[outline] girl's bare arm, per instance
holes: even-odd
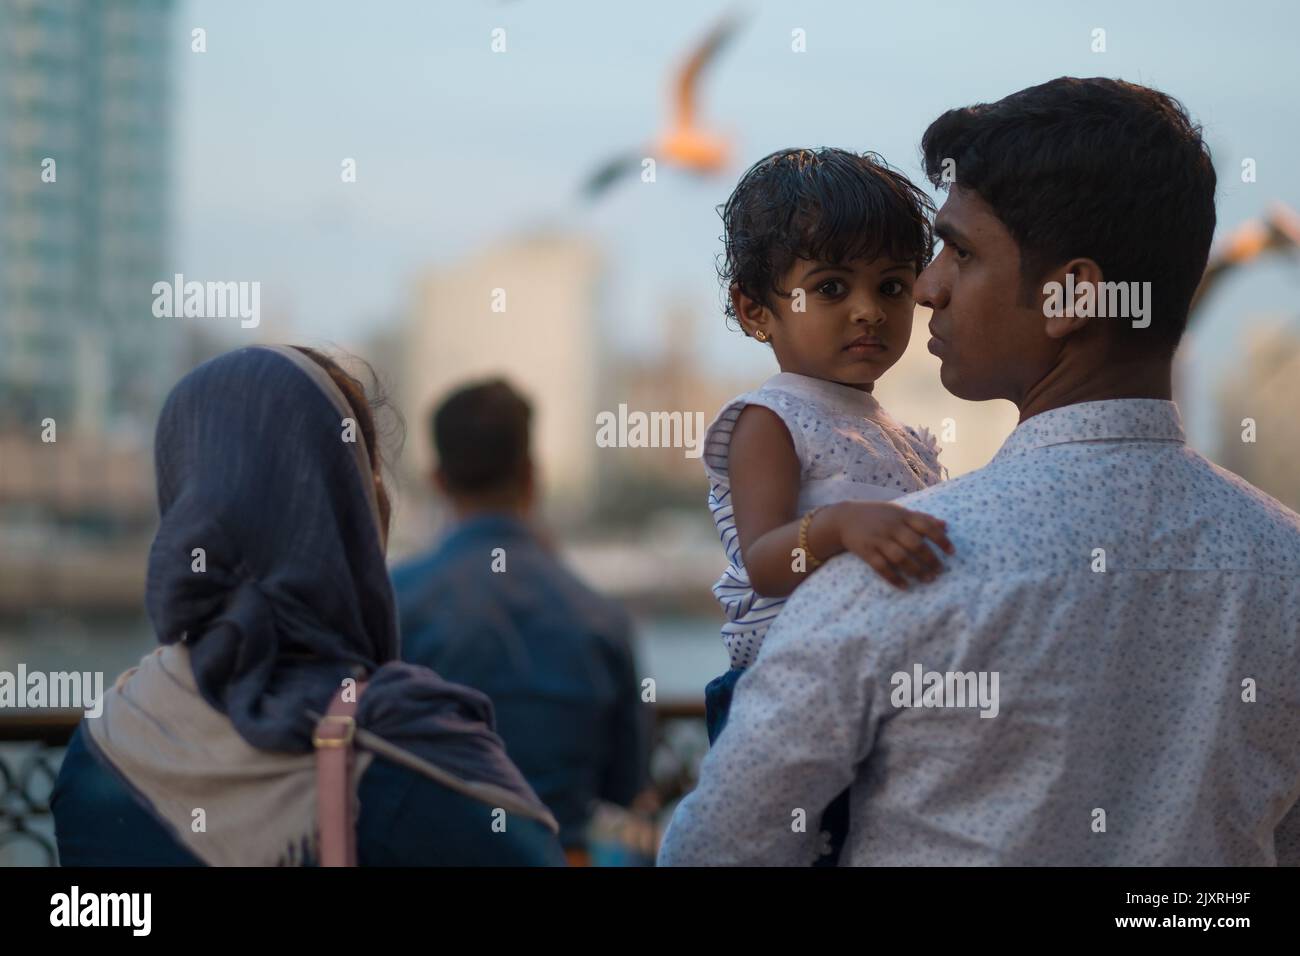
[[[796,508],[800,485],[800,466],[789,431],[778,415],[763,406],[749,405],[742,410],[731,437],[728,468],[734,517],[743,558],[754,592],[764,596],[788,596],[812,569],[813,560],[795,561],[801,520]],[[904,573],[927,581],[942,568],[935,552],[924,543],[927,537],[951,554],[952,548],[938,519],[884,502],[847,502],[820,509],[808,526],[807,549],[819,562],[851,549],[894,586],[905,588]]]

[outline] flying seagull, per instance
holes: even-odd
[[[1228,273],[1268,251],[1300,251],[1300,214],[1280,203],[1275,203],[1264,220],[1249,220],[1228,234],[1211,253],[1206,269],[1191,304],[1193,313],[1203,300],[1207,292]]]
[[[648,158],[700,174],[712,173],[724,167],[730,155],[730,139],[697,124],[697,87],[702,73],[724,44],[730,40],[740,25],[733,14],[725,18],[711,30],[674,77],[670,126],[651,145],[634,153],[623,154],[605,163],[586,182],[583,191],[588,198],[595,198],[621,178],[640,168],[644,159]]]

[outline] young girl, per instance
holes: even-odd
[[[706,432],[703,462],[711,481],[709,505],[730,563],[713,589],[727,616],[722,632],[732,668],[706,687],[706,715],[711,743],[725,726],[734,685],[757,655],[767,628],[793,589],[828,558],[845,551],[856,554],[893,585],[905,589],[907,576],[928,581],[943,567],[932,544],[952,553],[942,521],[887,502],[945,479],[933,436],[896,423],[872,397],[873,384],[903,355],[912,332],[913,284],[932,252],[928,197],[874,155],[827,148],[782,150],[759,161],[743,177],[723,209],[725,255],[720,274],[730,291],[729,312],[749,335],[772,348],[782,372],[726,405]],[[822,825],[830,831],[832,851],[822,859],[833,864],[847,827],[847,799],[843,794],[828,809]]]

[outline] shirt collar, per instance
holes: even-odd
[[[871,393],[847,385],[794,373],[782,372],[773,376],[763,383],[763,388],[776,388],[807,398],[820,401],[832,408],[846,411],[855,415],[869,416],[879,410],[879,404]]]
[[[1113,399],[1072,404],[1049,410],[1033,416],[1016,426],[994,457],[994,461],[1023,452],[1056,444],[1108,440],[1128,440],[1186,442],[1185,434],[1177,405],[1171,401],[1155,399]]]

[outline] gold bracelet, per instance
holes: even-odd
[[[806,513],[800,523],[798,533],[798,546],[807,560],[809,571],[814,570],[823,563],[812,554],[808,544],[808,531],[814,517],[822,506],[818,506]]]

